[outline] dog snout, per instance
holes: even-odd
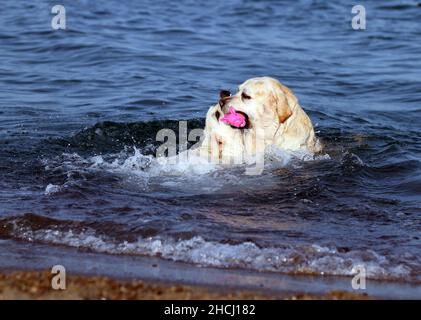
[[[221,90],[220,93],[219,105],[222,107],[224,106],[226,102],[230,99],[231,95],[231,92],[227,90]]]

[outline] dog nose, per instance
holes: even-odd
[[[230,91],[226,90],[221,90],[220,93],[219,105],[222,107],[223,107],[225,103],[228,99],[229,97],[230,99],[231,95]]]
[[[221,90],[220,93],[220,99],[223,99],[231,96],[231,95],[230,91],[226,90]]]

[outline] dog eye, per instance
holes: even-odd
[[[251,99],[251,96],[248,95],[244,92],[243,91],[241,95],[242,99],[246,100]]]

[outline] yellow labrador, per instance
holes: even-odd
[[[274,145],[287,151],[302,150],[313,153],[321,151],[321,145],[315,134],[311,120],[298,103],[297,99],[290,89],[283,85],[275,79],[269,77],[251,78],[240,85],[237,93],[233,96],[227,91],[221,91],[219,103],[211,107],[207,113],[203,141],[194,153],[212,160],[224,163],[241,162],[250,157],[254,156],[259,150],[263,150],[267,145]],[[219,121],[228,111],[231,106],[246,118],[246,125],[240,129]]]

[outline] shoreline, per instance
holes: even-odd
[[[12,299],[12,295],[25,297],[29,299],[43,299],[65,298],[84,299],[102,299],[100,292],[106,292],[106,299],[159,299],[301,299],[365,299],[369,298],[382,299],[421,299],[421,286],[416,283],[367,280],[367,290],[357,291],[352,289],[350,277],[310,275],[291,275],[248,270],[201,267],[185,263],[165,260],[158,257],[102,254],[74,248],[16,241],[3,239],[0,243],[0,291],[2,299]],[[51,283],[47,280],[52,277],[51,270],[57,264],[65,267],[68,290],[58,296],[56,291],[51,292]],[[93,295],[84,296],[85,286]],[[32,290],[43,295],[31,294]],[[121,287],[122,293],[115,289]],[[161,295],[153,295],[161,291]]]
[[[248,290],[224,288],[212,288],[208,286],[162,283],[140,280],[124,280],[103,276],[70,275],[66,277],[66,290],[54,290],[51,285],[52,274],[48,271],[0,271],[0,300],[63,300],[170,300],[269,300],[276,299],[299,300],[327,299],[332,300],[350,300],[371,299],[366,294],[357,294],[344,291],[334,291],[321,295],[316,295],[303,293],[299,294],[266,294]]]

